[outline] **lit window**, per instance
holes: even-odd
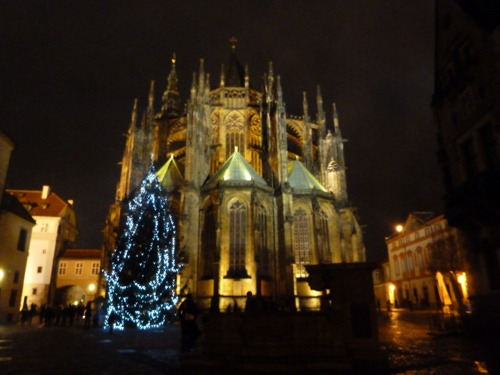
[[[20,228],[17,246],[17,250],[24,252],[26,248],[27,237],[28,233],[26,229],[24,228]]]
[[[92,263],[92,269],[91,273],[94,275],[98,275],[99,273],[99,268],[100,264],[99,262],[96,262]]]
[[[61,275],[66,275],[67,265],[67,263],[65,262],[60,262],[59,267],[59,269],[58,274]]]
[[[229,253],[230,268],[228,272],[228,277],[248,277],[245,265],[246,225],[246,208],[241,202],[237,201],[230,206],[230,246]]]
[[[261,276],[268,277],[270,276],[270,256],[268,235],[267,228],[267,216],[265,208],[261,204],[257,208],[256,222],[255,229],[255,250],[259,264],[259,271]]]
[[[245,132],[244,119],[240,114],[235,111],[231,113],[227,116],[225,121],[226,129],[226,156],[228,157],[234,152],[235,146],[237,146],[240,154],[245,155]]]
[[[329,237],[328,217],[325,212],[321,211],[319,215],[320,219],[319,218],[320,223],[319,230],[320,240],[320,244],[323,257],[322,259],[323,263],[331,263],[332,259]]]
[[[75,266],[75,274],[78,275],[82,275],[83,271],[83,263],[81,262],[77,262]]]
[[[295,212],[293,222],[293,246],[296,268],[296,277],[301,278],[309,276],[308,275],[304,265],[310,264],[310,249],[309,245],[310,241],[309,228],[309,221],[306,212],[302,209],[300,209]]]
[[[206,278],[212,278],[214,273],[215,250],[216,248],[216,232],[217,216],[217,212],[213,206],[210,206],[205,213],[204,223],[202,236],[203,242],[202,241],[203,251],[204,255],[202,259],[203,263],[203,268],[204,272],[203,277]]]
[[[400,269],[399,258],[396,256],[394,256],[393,261],[394,261],[395,269],[395,274],[398,275],[400,274]]]

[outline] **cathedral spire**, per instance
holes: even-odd
[[[154,90],[155,82],[156,81],[152,80],[150,82],[150,86],[148,94],[148,106],[145,112],[143,112],[143,116],[141,126],[141,128],[148,131],[152,129],[154,125],[154,98],[155,92]]]
[[[201,95],[204,93],[205,79],[204,63],[204,59],[202,58],[201,57],[200,62],[198,76],[198,85],[197,90],[198,88],[198,94]]]
[[[340,132],[339,124],[339,120],[335,102],[332,103],[333,109],[333,118],[335,133]]]
[[[224,64],[222,64],[221,67],[220,82],[220,86],[221,88],[225,86],[225,77]]]
[[[244,84],[245,88],[249,88],[249,69],[248,64],[245,64],[245,75],[244,79],[245,83]]]
[[[191,100],[194,100],[196,95],[196,74],[197,73],[193,72],[192,81],[190,90],[190,94]]]
[[[303,149],[305,165],[312,172],[313,161],[312,148],[312,133],[309,115],[308,112],[308,104],[305,90],[303,93],[303,112],[304,132]]]
[[[276,93],[277,91],[277,99],[278,105],[282,105],[283,103],[283,97],[281,84],[280,75],[278,75],[277,78]]]
[[[154,102],[154,87],[155,81],[153,80],[151,80],[150,85],[150,89],[148,95],[148,110],[153,110]]]
[[[269,103],[273,101],[274,99],[273,91],[274,89],[274,79],[273,64],[270,60],[269,65],[268,72],[266,78],[266,101]]]
[[[137,112],[138,98],[136,98],[134,99],[133,108],[131,114],[130,130],[136,127],[137,125]]]
[[[244,87],[245,83],[245,75],[244,70],[236,55],[236,44],[238,40],[233,36],[230,40],[231,46],[231,54],[228,66],[226,77],[226,83],[225,81],[227,87]]]
[[[162,98],[162,113],[168,116],[173,117],[180,115],[180,97],[178,87],[178,77],[176,71],[176,55],[174,52],[171,59],[171,69],[167,77],[167,86]]]
[[[325,113],[323,107],[323,100],[322,98],[320,86],[318,84],[317,89],[317,113],[316,120],[318,124],[319,129],[319,133],[320,139],[323,139],[326,135]]]

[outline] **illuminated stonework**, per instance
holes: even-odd
[[[316,121],[310,120],[305,93],[303,117],[287,118],[279,74],[275,75],[271,63],[264,79],[262,92],[251,88],[248,70],[239,64],[233,47],[229,66],[221,74],[218,87],[212,88],[202,60],[193,80],[185,112],[180,112],[175,61],[170,72],[160,112],[154,110],[154,84],[149,95],[149,103],[141,124],[137,123],[137,106],[135,102],[122,164],[122,171],[116,195],[116,203],[111,207],[105,230],[105,246],[109,252],[114,248],[114,229],[118,227],[120,205],[137,186],[140,179],[148,170],[151,152],[158,168],[163,186],[167,189],[177,225],[179,249],[185,264],[179,281],[180,293],[193,292],[201,306],[226,310],[229,305],[243,307],[247,292],[274,299],[282,305],[291,308],[315,308],[319,306],[318,293],[311,291],[306,281],[305,264],[360,262],[366,260],[361,230],[347,197],[343,145],[335,105],[331,127],[327,123],[318,86]]]

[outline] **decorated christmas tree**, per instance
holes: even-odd
[[[149,172],[142,182],[138,190],[129,200],[125,209],[123,223],[117,241],[116,248],[110,259],[110,270],[107,275],[107,306],[104,326],[119,329],[130,327],[141,329],[155,328],[164,325],[173,315],[178,298],[175,293],[176,283],[176,276],[180,268],[178,262],[176,254],[175,224],[170,213],[166,192],[161,185],[152,166]]]

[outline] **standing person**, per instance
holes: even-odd
[[[250,313],[258,311],[258,302],[256,298],[253,295],[251,291],[248,291],[246,295],[245,312],[250,312]]]
[[[196,320],[198,313],[197,306],[193,299],[191,294],[187,294],[186,298],[181,304],[178,310],[181,326],[181,352],[189,352],[193,346],[195,341],[199,334],[198,328],[196,324]]]
[[[85,312],[84,329],[86,330],[90,330],[91,326],[92,317],[92,313],[91,302],[89,301],[86,306],[85,308]]]

